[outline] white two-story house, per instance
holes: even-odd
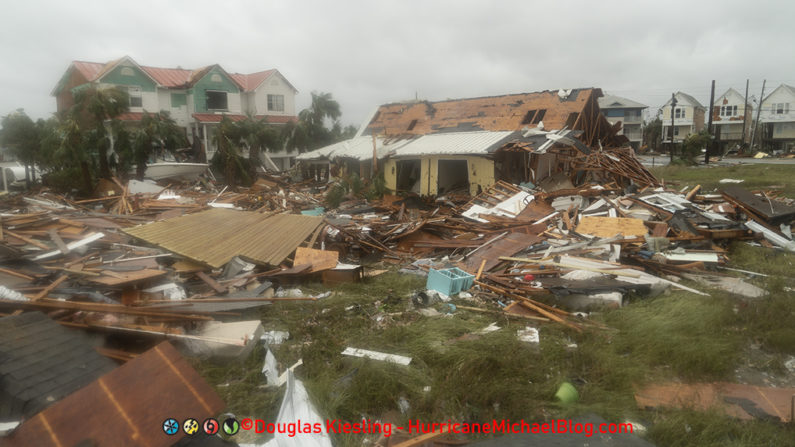
[[[642,143],[642,134],[643,112],[648,106],[628,99],[613,95],[607,95],[598,99],[599,106],[602,113],[612,125],[621,122],[622,126],[621,131],[618,133],[627,137],[631,145],[635,150],[639,149]]]
[[[782,84],[762,100],[759,121],[764,125],[761,139],[763,148],[767,150],[791,152],[795,149],[795,88],[786,84]]]
[[[58,112],[66,112],[74,103],[74,94],[79,90],[90,86],[103,87],[121,87],[126,89],[130,98],[129,112],[118,118],[133,125],[142,118],[144,112],[154,113],[167,110],[177,123],[184,128],[188,139],[195,147],[201,146],[205,160],[211,160],[216,151],[216,145],[213,137],[221,119],[225,116],[234,121],[242,120],[248,115],[263,118],[270,124],[281,125],[296,120],[295,96],[298,92],[278,70],[274,69],[249,74],[229,73],[217,64],[196,69],[166,68],[142,66],[129,57],[125,57],[106,63],[75,61],[71,63],[52,93],[56,98]],[[294,163],[297,151],[268,153],[277,166],[282,169],[288,168]]]
[[[734,148],[738,148],[750,141],[750,133],[753,114],[753,108],[751,103],[746,104],[744,96],[732,88],[731,88],[722,95],[717,98],[714,102],[712,113],[715,140],[721,151],[725,151]]]
[[[673,139],[674,143],[680,143],[688,136],[699,132],[704,129],[705,107],[698,102],[695,98],[682,92],[678,92],[674,95],[676,99],[676,105],[673,109]],[[671,98],[662,106],[662,143],[671,143]]]

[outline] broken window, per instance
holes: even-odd
[[[537,110],[529,110],[526,114],[521,123],[522,124],[531,124],[535,115],[536,111]]]
[[[284,95],[267,94],[267,107],[269,111],[273,111],[284,112]]]
[[[467,160],[438,160],[437,171],[437,194],[443,194],[455,191],[469,192],[469,173]]]
[[[419,120],[415,119],[411,121],[407,129],[408,131],[412,131],[416,125],[418,121]]]
[[[136,86],[128,86],[127,90],[129,98],[129,107],[133,108],[134,107],[142,107],[142,95],[141,88]]]
[[[228,108],[227,92],[221,91],[206,91],[206,101],[208,110],[227,110]]]
[[[420,193],[421,175],[421,162],[417,158],[412,160],[398,160],[396,163],[396,187],[397,191],[407,191],[419,194]]]
[[[537,124],[540,122],[541,122],[545,115],[546,109],[540,109],[532,121],[532,124]]]

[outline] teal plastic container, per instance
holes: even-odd
[[[474,276],[458,268],[450,268],[441,270],[429,269],[428,278],[426,284],[426,289],[434,290],[443,294],[450,296],[471,288],[474,282]]]

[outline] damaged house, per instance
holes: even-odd
[[[298,156],[305,163],[332,163],[347,172],[355,172],[368,179],[375,172],[383,172],[387,188],[395,192],[411,192],[423,195],[434,195],[457,191],[474,195],[501,180],[513,183],[537,183],[557,173],[571,170],[573,160],[591,152],[590,148],[620,147],[628,143],[626,137],[619,135],[621,124],[611,125],[599,110],[598,98],[602,96],[601,89],[589,88],[440,101],[416,101],[381,105],[355,138]]]

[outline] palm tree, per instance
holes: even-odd
[[[23,162],[25,167],[26,187],[30,188],[30,166],[35,166],[38,157],[39,149],[39,128],[28,116],[22,108],[15,112],[3,117],[2,120],[2,128],[0,128],[0,145],[7,146],[17,158]]]
[[[129,110],[129,97],[126,91],[118,87],[110,88],[97,88],[92,87],[79,91],[75,96],[75,104],[72,111],[82,123],[85,130],[93,127],[93,135],[91,139],[97,149],[100,174],[102,178],[110,178],[111,175],[108,162],[108,150],[110,146],[110,139],[106,121],[115,119],[123,113]]]
[[[240,136],[244,145],[248,147],[249,163],[249,175],[252,180],[256,178],[256,168],[261,165],[260,154],[263,150],[272,150],[280,146],[281,140],[281,136],[279,132],[263,118],[258,119],[249,114],[246,118],[236,123],[238,135]]]
[[[326,121],[331,121],[332,127],[339,126],[338,121],[341,115],[339,103],[333,99],[331,93],[324,93],[312,92],[312,101],[310,107],[300,112],[298,122],[289,124],[285,128],[285,137],[289,146],[297,148],[301,152],[316,149],[338,141],[341,132],[334,133],[326,125]]]
[[[146,170],[146,164],[148,160],[155,152],[156,148],[173,152],[176,149],[186,144],[186,138],[183,131],[170,116],[169,112],[164,111],[152,114],[145,112],[140,123],[140,127],[133,137],[132,152],[133,150],[133,159],[136,164],[136,178],[142,181]]]
[[[240,156],[242,137],[241,129],[225,115],[220,122],[213,138],[217,151],[212,161],[213,165],[220,168],[228,185],[233,188],[238,184],[238,180],[242,178],[243,182],[249,183],[247,169],[244,167],[242,157]]]

